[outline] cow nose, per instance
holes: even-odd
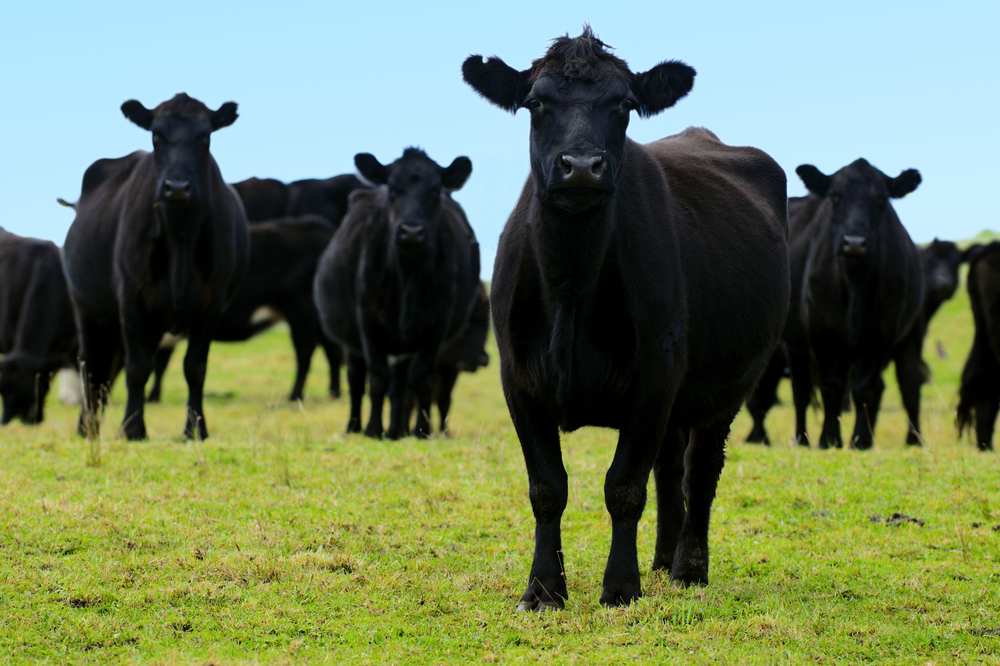
[[[397,234],[397,238],[400,243],[407,244],[423,244],[425,239],[424,227],[421,225],[413,225],[401,224],[398,229]]]
[[[564,154],[559,157],[559,165],[562,171],[563,178],[562,187],[600,187],[602,175],[606,169],[607,161],[603,154],[599,155],[585,156]]]
[[[868,252],[868,242],[867,237],[861,236],[850,236],[846,235],[842,237],[841,253],[848,256],[865,256]]]
[[[164,181],[161,199],[165,201],[184,203],[188,202],[191,197],[191,185],[190,181],[176,181],[167,179]]]

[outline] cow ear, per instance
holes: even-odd
[[[211,124],[214,131],[228,126],[234,123],[238,117],[237,109],[238,107],[237,103],[230,101],[221,105],[218,110],[214,111],[211,116]]]
[[[388,169],[378,161],[374,155],[367,153],[360,153],[355,155],[354,161],[359,173],[367,180],[375,185],[381,185],[386,183],[388,179]]]
[[[121,110],[125,117],[138,126],[148,131],[151,127],[153,120],[153,112],[145,107],[142,103],[137,100],[132,99],[125,102],[121,105]]]
[[[666,61],[645,72],[635,74],[633,91],[637,96],[639,103],[638,114],[642,117],[650,117],[670,107],[687,95],[692,88],[696,74],[695,69],[679,61]]]
[[[967,263],[971,264],[973,260],[983,249],[985,245],[979,244],[974,244],[961,252],[961,262]]]
[[[823,174],[819,169],[812,165],[808,164],[804,164],[796,167],[796,172],[805,185],[810,192],[821,197],[825,196],[829,188],[831,180],[830,176]]]
[[[887,185],[891,197],[896,198],[901,198],[914,191],[922,180],[919,170],[913,169],[904,170],[898,177],[891,179],[887,179]]]
[[[448,167],[441,170],[442,186],[448,190],[455,191],[460,190],[471,173],[472,169],[472,162],[467,156],[461,156],[456,158]]]
[[[481,55],[471,55],[463,62],[462,71],[464,81],[489,102],[505,110],[515,113],[521,106],[530,89],[528,81],[530,70],[518,71],[509,66],[496,56],[492,56],[484,62]]]

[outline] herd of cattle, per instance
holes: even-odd
[[[673,60],[636,74],[586,27],[582,36],[555,38],[544,56],[520,72],[496,57],[470,56],[461,67],[464,80],[487,101],[507,111],[530,113],[530,174],[500,238],[489,297],[480,279],[479,247],[471,226],[451,193],[461,188],[473,169],[465,156],[443,168],[417,148],[385,166],[369,153],[355,156],[357,175],[294,182],[252,179],[227,186],[209,150],[211,133],[237,120],[235,103],[213,110],[182,93],[150,110],[134,99],[122,105],[124,116],[152,134],[153,151],[97,161],[87,169],[64,248],[0,231],[0,380],[4,424],[15,417],[37,424],[53,371],[78,364],[85,382],[78,432],[95,435],[111,383],[123,369],[128,393],[122,430],[129,439],[146,438],[143,404],[157,399],[173,343],[187,336],[184,370],[189,389],[185,434],[207,437],[202,397],[210,341],[246,339],[283,318],[289,325],[299,367],[290,398],[300,399],[313,350],[322,344],[331,367],[330,394],[339,395],[339,368],[345,351],[351,404],[348,432],[362,431],[361,400],[367,385],[372,407],[364,434],[392,438],[412,434],[428,436],[432,401],[437,403],[444,429],[457,373],[486,365],[485,343],[492,315],[504,394],[523,450],[536,524],[533,564],[519,610],[561,609],[567,597],[559,522],[569,493],[558,433],[589,425],[619,429],[619,443],[604,486],[613,533],[601,602],[619,606],[641,596],[635,534],[651,470],[655,475],[658,522],[653,568],[667,570],[678,584],[708,584],[708,520],[733,419],[745,402],[755,422],[749,441],[768,442],[764,421],[782,377],[790,375],[796,413],[795,438],[808,447],[805,414],[817,386],[826,413],[818,447],[841,447],[840,416],[853,402],[856,419],[850,446],[871,448],[889,360],[893,361],[911,427],[906,442],[920,444],[919,392],[929,373],[920,355],[930,318],[957,289],[960,263],[967,262],[976,333],[959,392],[958,426],[975,429],[978,447],[990,450],[1000,394],[1000,242],[961,251],[949,241],[916,248],[890,203],[914,191],[922,179],[915,169],[890,178],[862,158],[828,176],[810,164],[797,167],[809,194],[788,199],[784,170],[759,149],[727,146],[708,130],[696,128],[642,146],[625,137],[632,110],[646,118],[672,106],[693,88],[695,69]],[[389,428],[383,428],[382,405],[389,396]]]

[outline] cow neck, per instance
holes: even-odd
[[[432,248],[437,246],[440,239],[435,239],[428,251],[417,253],[400,252],[395,240],[390,241],[390,249],[389,266],[395,265],[400,297],[398,328],[404,348],[409,349],[415,345],[418,332],[418,324],[421,307],[422,298],[429,289],[429,285],[425,285],[433,273],[436,253]]]
[[[168,279],[173,326],[171,332],[179,333],[187,327],[189,317],[187,301],[192,274],[194,270],[198,241],[206,222],[204,212],[210,206],[199,206],[176,208],[158,202],[153,206],[160,233],[166,243],[168,255]],[[208,193],[207,187],[203,192]]]
[[[869,310],[875,301],[875,292],[877,288],[877,272],[874,268],[879,258],[875,255],[870,256],[863,261],[859,261],[837,255],[836,261],[846,292],[846,309],[847,341],[850,347],[859,343],[864,325],[870,314]]]
[[[568,215],[536,199],[538,207],[530,225],[531,239],[540,270],[544,300],[552,306],[551,334],[548,353],[548,362],[556,380],[556,403],[564,412],[568,406],[573,382],[573,351],[575,346],[577,321],[593,297],[601,270],[610,246],[613,227],[613,202],[608,203],[578,214]]]

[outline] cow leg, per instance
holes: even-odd
[[[652,569],[671,571],[680,532],[682,528],[686,512],[683,490],[684,466],[684,456],[689,434],[681,428],[671,427],[667,433],[653,467],[656,486],[657,510],[657,534]]]
[[[745,440],[750,443],[762,443],[769,446],[770,442],[764,426],[764,421],[768,411],[777,403],[777,390],[780,380],[784,376],[785,362],[784,354],[776,349],[758,385],[747,401],[747,408],[753,420],[753,428]]]
[[[450,366],[443,369],[439,369],[439,373],[436,379],[433,393],[436,397],[440,418],[440,432],[446,432],[451,403],[451,396],[459,374],[458,366]]]
[[[103,326],[79,316],[77,322],[80,333],[80,369],[84,388],[78,425],[78,434],[83,437],[96,438],[99,434],[100,423],[99,410],[103,411],[104,405],[116,372],[114,367],[116,359],[120,352],[120,333],[117,327]]]
[[[920,341],[918,337],[915,341],[908,339],[904,341],[894,357],[895,370],[903,404],[908,416],[909,426],[906,443],[913,445],[921,445],[919,417],[922,384],[926,381],[925,371],[926,367],[920,355]]]
[[[851,441],[852,447],[863,450],[871,449],[873,442],[873,437],[881,400],[885,386],[881,376],[881,366],[876,362],[872,362],[863,367],[860,379],[853,388],[852,395],[854,400],[856,417],[854,430]]]
[[[367,364],[362,356],[354,354],[349,354],[347,364],[347,371],[350,399],[350,414],[347,432],[352,433],[361,432],[361,407],[367,373]]]
[[[824,410],[824,420],[818,448],[823,449],[835,447],[839,449],[843,446],[840,427],[840,417],[846,388],[847,366],[840,359],[818,358],[820,381],[820,387]]]
[[[187,406],[187,415],[184,431],[185,437],[192,439],[205,439],[209,436],[203,410],[203,392],[211,337],[207,332],[210,328],[206,327],[197,332],[192,331],[184,361],[184,370],[189,392]]]
[[[163,330],[149,323],[138,306],[122,307],[121,314],[123,338],[125,350],[125,374],[127,393],[127,399],[121,429],[127,439],[133,441],[147,439],[147,434],[144,419],[145,388],[152,370],[152,357],[163,335]]]
[[[974,402],[977,446],[980,451],[993,450],[993,439],[995,424],[1000,407],[1000,395],[982,395]]]
[[[406,408],[410,365],[410,360],[399,359],[392,369],[392,379],[389,392],[390,400],[390,412],[389,427],[386,433],[386,437],[391,440],[396,440],[409,434],[409,412]]]
[[[304,388],[314,352],[318,342],[318,328],[313,321],[300,315],[297,308],[293,306],[286,309],[284,313],[289,326],[292,341],[296,357],[296,378],[289,399],[293,402],[303,400]]]
[[[169,363],[171,357],[174,351],[174,347],[161,347],[153,354],[153,374],[154,376],[153,385],[146,400],[147,403],[159,403],[161,399],[163,376]]]
[[[793,401],[796,415],[795,436],[796,443],[806,447],[810,446],[806,420],[807,412],[812,396],[813,389],[809,356],[808,352],[802,352],[789,350],[789,361],[793,394]]]
[[[535,521],[534,553],[527,587],[517,607],[518,611],[543,611],[563,608],[568,595],[563,564],[561,537],[561,517],[567,504],[568,492],[567,475],[562,461],[557,424],[536,405],[532,404],[528,396],[521,393],[512,393],[507,396],[508,407],[523,451],[529,483],[529,495]]]
[[[340,370],[344,357],[344,349],[338,344],[329,340],[320,333],[320,341],[326,356],[329,367],[329,395],[333,398],[339,398],[341,395]]]
[[[416,397],[418,410],[414,431],[414,435],[419,438],[427,438],[431,433],[430,415],[432,406],[433,385],[435,380],[435,368],[436,354],[421,353],[416,355],[412,362],[409,375],[409,382]]]
[[[383,355],[372,354],[370,351],[367,355],[369,371],[369,390],[371,405],[371,412],[369,420],[364,432],[365,435],[372,438],[381,439],[384,433],[382,414],[385,399],[391,380],[391,372]]]

